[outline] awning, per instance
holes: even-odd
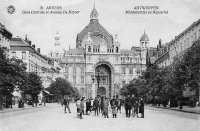
[[[43,90],[43,91],[49,95],[54,95],[49,92],[49,91]]]

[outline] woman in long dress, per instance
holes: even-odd
[[[108,115],[108,111],[109,101],[105,98],[104,97],[103,106],[104,118],[107,118],[105,117],[109,118]]]

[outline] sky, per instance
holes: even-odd
[[[200,19],[200,0],[95,0],[95,7],[98,12],[99,16],[99,22],[109,33],[113,35],[117,33],[121,44],[121,49],[131,49],[132,46],[139,46],[140,42],[140,38],[145,31],[148,36],[150,40],[149,46],[156,47],[160,38],[164,44],[172,40],[176,36],[182,32],[194,22]],[[70,47],[75,49],[76,41],[76,37],[79,32],[89,24],[90,18],[90,14],[93,8],[94,0],[0,0],[0,22],[13,34],[13,38],[18,36],[24,38],[27,33],[28,38],[32,43],[36,45],[36,48],[41,48],[41,54],[47,55],[50,50],[53,50],[55,41],[54,39],[57,31],[59,32],[61,45],[66,51]],[[73,14],[75,15],[67,14],[22,14],[23,10],[28,11],[35,11],[40,10],[41,5],[44,9],[42,10],[47,11],[46,6],[61,6],[63,10],[67,10],[80,11],[79,14]],[[136,11],[135,6],[157,6],[159,9],[156,11],[168,11],[168,14],[126,14],[126,10],[132,10]],[[15,8],[15,12],[12,14],[7,13],[7,7],[12,4]],[[59,11],[58,9],[53,11]],[[141,10],[144,11],[149,11],[147,10]]]

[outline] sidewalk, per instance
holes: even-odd
[[[195,107],[183,106],[183,109],[179,109],[179,107],[175,107],[171,108],[167,107],[163,107],[162,105],[158,106],[146,105],[147,106],[156,108],[160,108],[165,109],[178,111],[190,113],[200,114],[200,107]]]
[[[47,106],[39,105],[32,107],[32,105],[30,105],[24,104],[24,108],[18,108],[18,104],[12,105],[13,108],[2,108],[4,109],[0,110],[0,113],[12,112],[17,111],[30,109],[39,108],[45,107]]]

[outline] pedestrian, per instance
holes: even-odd
[[[129,117],[130,119],[130,115],[132,106],[132,101],[130,96],[128,94],[128,96],[125,100],[125,105],[126,117]]]
[[[109,102],[107,98],[105,97],[103,101],[103,110],[104,118],[107,118],[105,117],[109,118],[108,114],[108,110]]]
[[[86,104],[86,115],[90,115],[88,113],[91,109],[91,103],[90,99],[87,99]]]
[[[81,106],[80,108],[81,103],[80,98],[78,98],[76,103],[77,109],[77,118],[80,118],[80,110]]]
[[[93,103],[93,107],[95,112],[95,117],[97,115],[98,117],[98,114],[99,102],[97,97],[96,96]]]
[[[90,112],[91,114],[94,109],[93,108],[93,101],[94,101],[92,97],[90,98],[91,104]]]
[[[67,108],[69,113],[71,113],[69,105],[69,98],[64,98],[63,103],[64,107],[64,111],[66,114],[66,108]]]
[[[138,110],[139,104],[138,100],[135,100],[133,107],[133,117],[137,116],[138,119]]]
[[[44,95],[43,100],[43,105],[46,106],[46,99]]]
[[[83,99],[84,108],[83,111],[83,115],[86,115],[86,102],[85,97],[81,98]]]
[[[82,114],[83,116],[84,104],[84,98],[82,98],[81,101],[79,111],[80,115],[80,119],[83,119]]]
[[[102,95],[100,102],[100,109],[103,117],[104,114],[103,111],[104,106],[103,108],[103,105],[104,97]]]
[[[117,104],[118,106],[117,101],[115,98],[115,96],[113,96],[113,98],[110,102],[111,107],[113,116],[113,118],[116,118],[117,116]]]
[[[142,98],[140,98],[139,105],[139,113],[141,113],[141,118],[144,118],[144,102]]]
[[[117,99],[117,105],[118,103],[117,108],[117,114],[118,112],[119,110],[121,114],[121,107],[122,103],[121,99]]]

